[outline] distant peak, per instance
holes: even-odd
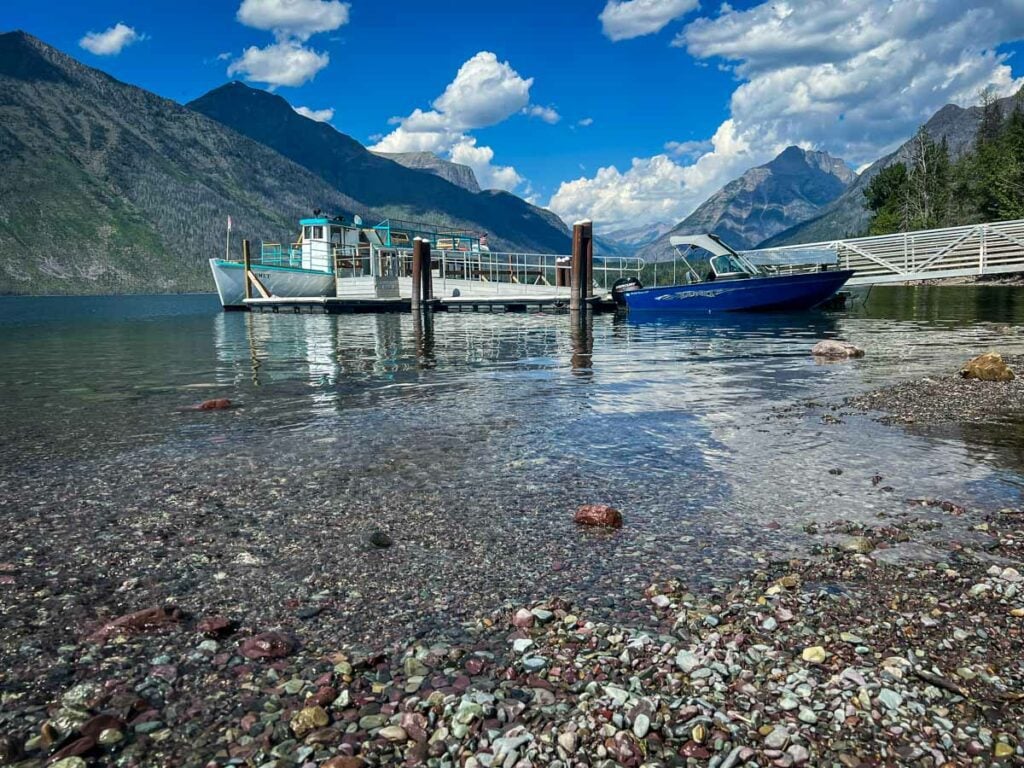
[[[784,149],[777,157],[777,159],[784,159],[803,158],[806,154],[804,150],[795,145],[791,145]]]

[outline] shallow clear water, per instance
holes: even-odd
[[[449,505],[490,520],[499,536],[521,536],[526,547],[545,530],[537,520],[570,515],[576,504],[600,500],[623,508],[636,546],[676,570],[698,566],[712,573],[728,571],[752,552],[792,547],[801,524],[813,519],[865,519],[906,512],[906,498],[936,497],[982,507],[1020,501],[1021,467],[1018,432],[976,430],[956,437],[914,434],[859,416],[843,416],[845,424],[823,424],[820,410],[778,412],[806,400],[824,403],[908,376],[948,373],[980,350],[1024,353],[1024,339],[1005,325],[1024,322],[1024,302],[1016,287],[875,288],[866,307],[850,313],[646,319],[598,316],[585,328],[573,328],[566,314],[439,314],[424,324],[407,315],[325,316],[221,313],[213,296],[0,299],[1,477],[11,487],[64,466],[72,493],[93,473],[116,473],[116,467],[179,467],[198,485],[242,473],[265,485],[284,482],[306,486],[306,505],[325,495],[372,501],[391,522],[406,507]],[[821,366],[808,355],[813,342],[835,336],[867,348],[865,359]],[[182,409],[211,397],[228,397],[239,406],[224,412],[196,413]],[[877,473],[896,491],[884,494],[869,481]]]

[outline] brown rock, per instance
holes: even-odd
[[[320,768],[363,768],[364,764],[364,760],[360,757],[348,756],[337,756],[322,763]]]
[[[824,340],[819,342],[812,348],[811,353],[814,357],[834,360],[864,357],[865,353],[864,350],[850,343],[836,340]]]
[[[97,738],[105,730],[109,729],[124,730],[125,724],[121,719],[115,716],[111,715],[100,714],[93,717],[84,723],[79,729],[82,736]]]
[[[231,634],[235,628],[235,623],[228,619],[222,616],[217,615],[203,618],[199,622],[196,627],[197,631],[206,636],[212,638],[219,638]]]
[[[181,618],[180,612],[175,607],[152,607],[128,614],[108,622],[88,637],[88,641],[102,645],[112,636],[150,631],[164,628],[177,624]]]
[[[220,398],[218,399],[212,399],[204,401],[196,406],[195,409],[203,411],[225,409],[230,408],[232,404],[231,400],[224,398]]]
[[[54,754],[50,758],[50,762],[56,762],[65,758],[83,755],[93,749],[96,745],[96,739],[90,736],[84,736],[72,742]]]
[[[273,659],[286,657],[294,651],[295,644],[292,639],[283,633],[270,631],[243,640],[240,651],[242,655],[250,659]]]
[[[608,505],[598,504],[588,504],[580,506],[574,515],[574,522],[581,525],[616,528],[621,528],[623,524],[623,519],[620,511]]]
[[[1004,361],[1001,355],[995,352],[988,352],[969,360],[960,371],[961,377],[985,381],[1012,381],[1015,377],[1013,372]]]

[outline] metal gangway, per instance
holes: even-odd
[[[838,268],[855,270],[849,286],[921,281],[945,278],[1024,272],[1024,219],[938,229],[914,231],[887,235],[842,239],[753,250],[745,253],[768,258],[774,253],[782,254],[825,249],[836,252]]]

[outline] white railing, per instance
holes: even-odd
[[[556,254],[431,250],[431,263],[435,295],[449,295],[448,284],[457,287],[471,283],[490,294],[501,295],[542,292],[557,295],[569,293],[569,256]],[[339,279],[367,276],[405,278],[412,276],[412,249],[374,249],[366,254],[337,254],[336,267]],[[608,293],[616,279],[639,275],[645,262],[638,257],[596,257],[593,266],[593,283],[596,290]],[[559,269],[563,271],[561,281],[557,273]]]
[[[1024,219],[999,222],[859,238],[842,239],[756,250],[747,253],[767,254],[773,251],[795,251],[827,248],[836,251],[838,268],[856,270],[848,284],[856,285],[925,280],[961,276],[1024,272]]]

